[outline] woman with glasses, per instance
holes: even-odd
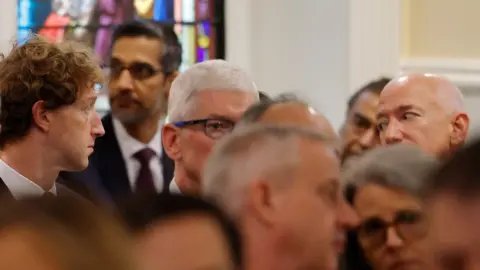
[[[437,164],[436,159],[424,153],[414,146],[401,144],[377,148],[357,158],[351,160],[346,165],[342,174],[343,179],[350,190],[351,202],[361,221],[356,231],[357,239],[362,252],[373,270],[403,270],[424,269],[430,262],[427,243],[428,223],[424,210],[424,203],[421,194],[424,179]],[[348,255],[346,263],[348,269],[355,269],[355,262],[348,262]]]

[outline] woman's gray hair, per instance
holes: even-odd
[[[422,190],[425,183],[426,179],[439,164],[439,161],[434,157],[424,152],[414,145],[402,144],[389,145],[376,148],[359,157],[356,157],[349,160],[342,171],[342,181],[348,186],[356,189],[371,183],[404,191],[414,196],[421,196]]]

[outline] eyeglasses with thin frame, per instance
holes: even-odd
[[[199,125],[201,126],[205,135],[212,139],[217,140],[228,134],[232,131],[236,124],[232,121],[227,119],[219,119],[209,118],[207,119],[202,119],[185,121],[173,122],[172,124],[177,127],[181,128],[185,128],[194,126]]]
[[[152,77],[164,71],[162,68],[156,68],[151,65],[147,63],[141,62],[134,62],[128,65],[129,66],[123,65],[117,61],[112,60],[110,67],[110,79],[117,79],[121,75],[124,70],[128,70],[132,79],[141,81]]]
[[[393,227],[398,235],[403,241],[408,242],[423,238],[427,234],[428,227],[425,215],[422,212],[414,210],[403,210],[396,213],[393,221],[387,222],[377,217],[369,218],[360,225],[357,231],[358,233],[359,240],[364,246],[372,248],[377,248],[385,244],[387,240],[387,230]]]

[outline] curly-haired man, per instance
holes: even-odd
[[[68,191],[55,183],[60,171],[79,171],[88,167],[88,157],[93,151],[95,138],[104,134],[104,129],[94,107],[97,96],[96,86],[102,81],[102,71],[98,62],[90,51],[78,43],[70,42],[52,43],[40,36],[33,36],[21,46],[15,46],[8,56],[0,63],[0,96],[1,100],[0,119],[0,192],[17,199],[23,196],[40,196],[49,193],[62,195],[62,190]]]

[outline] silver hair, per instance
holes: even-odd
[[[236,130],[216,144],[204,168],[202,184],[202,192],[204,196],[212,200],[219,205],[234,218],[236,218],[244,202],[244,197],[248,184],[255,180],[261,179],[265,180],[274,179],[279,182],[288,183],[291,175],[301,161],[298,149],[299,138],[317,142],[330,142],[330,138],[312,129],[299,126],[287,125],[275,125],[253,124]]]
[[[439,162],[435,157],[424,152],[415,146],[406,144],[394,144],[396,145],[384,146],[376,148],[359,157],[356,157],[349,160],[342,171],[342,180],[344,184],[359,188],[368,184],[375,184],[404,191],[405,192],[414,196],[421,196],[422,190],[425,183],[426,179],[439,164]]]
[[[208,60],[192,66],[174,80],[171,87],[168,102],[168,117],[169,121],[181,121],[190,108],[189,107],[191,99],[197,92],[207,90],[230,90],[250,92],[256,94],[258,100],[258,90],[252,78],[241,68],[223,60]]]

